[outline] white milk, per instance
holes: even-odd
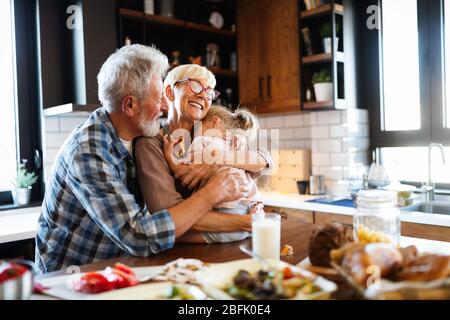
[[[280,260],[280,216],[278,215],[272,215],[268,214],[265,218],[253,219],[252,224],[252,242],[253,252],[257,254],[266,259]]]

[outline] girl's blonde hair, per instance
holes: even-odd
[[[259,125],[257,117],[253,114],[247,110],[243,108],[238,108],[234,113],[227,108],[222,106],[214,105],[213,104],[207,114],[203,120],[206,121],[212,121],[213,117],[216,116],[222,120],[226,129],[233,129],[242,130],[244,135],[247,139],[247,143],[251,143],[256,137],[259,129]]]
[[[183,80],[187,78],[198,79],[203,79],[206,81],[206,85],[212,88],[216,87],[216,80],[214,74],[209,70],[206,67],[195,64],[185,64],[176,67],[171,70],[167,75],[164,81],[164,89],[168,86],[173,87],[176,81]]]

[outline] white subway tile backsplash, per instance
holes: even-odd
[[[45,135],[46,143],[46,147],[49,148],[57,148],[61,147],[63,143],[69,134],[67,133],[58,133],[46,132]]]
[[[314,152],[318,152],[318,140],[311,140],[311,151]]]
[[[313,167],[312,165],[312,175],[320,175],[320,169],[319,167],[314,165]]]
[[[338,125],[330,125],[330,137],[333,138],[340,138],[347,137],[349,133],[349,130],[347,124],[340,124]]]
[[[350,163],[350,157],[348,153],[331,153],[330,157],[332,166],[348,166]]]
[[[58,152],[60,148],[51,148],[49,147],[45,149],[44,159],[44,163],[47,164],[52,164],[55,159]]]
[[[318,167],[320,168],[319,170],[320,174],[325,176],[327,178],[325,179],[334,180],[339,180],[343,179],[343,174],[342,167],[341,167],[335,166],[337,167]]]
[[[258,117],[258,120],[260,128],[265,128],[267,127],[266,118],[267,117]]]
[[[49,117],[45,118],[44,124],[44,128],[45,132],[58,132],[60,131],[59,118],[60,117],[55,116],[53,117]]]
[[[60,126],[61,132],[69,132],[73,131],[76,127],[82,123],[84,123],[88,118],[88,116],[70,116],[72,117],[66,116],[61,116],[60,119]]]
[[[284,145],[286,149],[304,149],[305,147],[305,141],[303,140],[297,139],[299,140],[286,140]]]
[[[312,127],[311,128],[311,135],[312,139],[329,138],[329,127],[327,126],[314,126]]]
[[[334,124],[341,123],[341,111],[321,111],[323,112],[318,112],[317,118],[317,122],[319,125],[324,124]]]
[[[368,123],[368,110],[362,109],[349,108],[349,109],[343,111],[343,122],[352,123]]]
[[[311,128],[309,127],[304,127],[300,128],[295,128],[294,131],[294,137],[298,139],[308,139],[308,141],[311,137]]]
[[[300,114],[296,115],[288,115],[284,116],[284,126],[287,127],[300,127],[304,126],[304,115]]]
[[[266,120],[266,127],[269,128],[283,128],[284,126],[283,116],[276,116],[272,117],[267,117]]]
[[[285,140],[289,139],[293,139],[294,137],[294,129],[292,128],[282,128],[284,129],[280,129],[280,133],[279,135],[280,139]]]
[[[340,139],[326,139],[322,140],[318,140],[318,148],[319,152],[341,152],[342,148],[342,143]]]
[[[317,113],[319,112],[311,112],[309,113],[304,115],[304,122],[305,126],[313,126],[317,124]]]
[[[312,155],[312,163],[314,163],[314,165],[321,166],[328,166],[331,164],[330,161],[330,153],[319,153],[313,152]]]

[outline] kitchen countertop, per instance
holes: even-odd
[[[37,206],[35,207],[31,207],[20,209],[5,210],[0,212],[0,244],[5,243],[23,240],[32,239],[36,236],[37,224],[40,213],[41,206]]]
[[[274,191],[260,191],[264,199],[264,204],[268,206],[282,207],[283,208],[304,210],[346,215],[353,215],[357,209],[337,205],[307,202],[307,200],[311,200],[324,197],[324,196],[303,195],[290,193],[285,193]],[[433,214],[427,213],[417,212],[401,211],[400,217],[401,221],[422,224],[450,227],[450,215]]]
[[[0,244],[17,241],[35,238],[38,218],[40,214],[40,206],[18,209],[0,211]],[[270,206],[309,211],[313,211],[346,215],[353,215],[356,209],[336,205],[306,202],[309,200],[319,198],[324,196],[303,195],[286,193],[271,191],[260,191],[264,198],[265,205]],[[445,215],[416,212],[409,212],[401,211],[401,221],[422,224],[450,227],[450,215]]]

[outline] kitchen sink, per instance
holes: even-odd
[[[439,214],[450,215],[450,202],[436,201],[432,201],[428,202],[421,202],[402,208],[403,211],[416,211],[426,213]]]

